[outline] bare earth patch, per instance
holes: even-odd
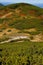
[[[34,35],[32,40],[30,41],[35,42],[43,42],[43,35],[41,33],[37,35]]]
[[[24,29],[24,31],[32,32],[36,32],[37,30],[34,28],[30,28],[32,29]]]
[[[8,28],[4,30],[2,31],[4,32],[0,32],[0,37],[4,35],[4,34],[9,35],[14,34],[19,32],[20,31],[14,28]]]

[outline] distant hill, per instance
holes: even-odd
[[[33,4],[41,8],[43,8],[43,4]]]
[[[3,6],[2,2],[1,4],[0,2],[0,6]]]
[[[43,4],[38,4],[39,7],[43,8]]]
[[[11,2],[2,2],[3,5],[7,5],[11,4]]]

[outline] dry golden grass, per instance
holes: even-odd
[[[14,12],[10,12],[0,17],[2,19],[7,17],[13,13]]]
[[[0,33],[0,37],[4,35],[4,34],[9,35],[14,34],[19,32],[20,31],[14,28],[8,28],[6,29],[1,32]],[[9,30],[10,30],[10,31],[9,32]]]
[[[32,40],[30,41],[35,42],[43,42],[43,34],[39,33],[41,34],[35,35],[34,35]]]
[[[30,32],[34,32],[38,31],[34,28],[30,28],[32,29],[24,29],[24,31]]]

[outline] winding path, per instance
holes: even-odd
[[[0,18],[3,19],[12,14],[14,12],[10,12],[6,14],[1,17]]]

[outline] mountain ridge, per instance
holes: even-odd
[[[1,4],[6,5],[4,6],[12,4],[16,4],[17,3],[9,2],[1,2]],[[36,4],[26,3],[29,4],[36,6],[43,8],[43,4],[38,3],[40,4],[34,3]]]

